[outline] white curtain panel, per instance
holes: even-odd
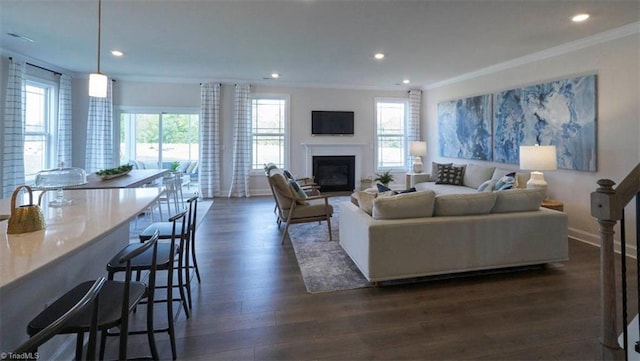
[[[250,96],[250,85],[246,84],[237,84],[235,91],[235,112],[234,127],[233,164],[232,181],[228,196],[231,197],[249,197],[249,174],[251,167],[251,119]]]
[[[60,77],[58,104],[58,130],[57,138],[58,162],[63,162],[65,167],[72,167],[72,85],[70,76],[63,74]]]
[[[414,141],[420,141],[420,130],[421,116],[420,118],[421,110],[422,94],[422,90],[409,90],[409,103],[407,127],[407,150],[410,143]],[[407,164],[413,164],[413,159],[409,154],[408,156],[409,158]]]
[[[102,98],[90,97],[87,127],[86,151],[85,170],[89,173],[104,169],[111,168],[114,166],[113,157],[113,113],[112,90],[112,82],[109,78],[108,85],[107,98]]]
[[[221,84],[217,83],[213,84],[201,84],[200,137],[199,142],[200,146],[199,163],[199,181],[202,198],[210,198],[222,196],[221,189],[221,171],[220,156],[222,152],[220,141],[220,98]]]
[[[25,112],[26,92],[25,67],[25,62],[11,59],[8,71],[8,80],[6,92],[5,114],[4,121],[4,145],[2,163],[2,198],[7,198],[11,196],[15,188],[25,183],[24,170]]]

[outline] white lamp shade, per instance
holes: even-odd
[[[542,146],[536,145],[534,146],[520,146],[519,153],[520,151],[520,169],[539,171],[544,170],[557,170],[557,165],[556,146]]]
[[[107,90],[108,80],[107,76],[99,73],[91,73],[89,80],[89,96],[94,97],[103,98],[107,98]]]
[[[409,153],[410,155],[415,157],[416,156],[421,157],[426,155],[427,151],[427,147],[426,142],[420,141],[414,141],[416,142],[411,142],[409,148]]]

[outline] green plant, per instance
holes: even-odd
[[[176,161],[172,162],[170,167],[172,171],[176,171],[178,168],[180,164],[179,161]]]
[[[389,183],[394,181],[395,178],[393,174],[392,174],[390,170],[388,170],[382,173],[376,173],[376,178],[374,178],[374,181],[379,182],[387,187]]]

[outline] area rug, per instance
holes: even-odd
[[[289,237],[293,246],[307,291],[313,294],[346,290],[373,286],[360,272],[351,259],[339,244],[339,213],[340,203],[349,201],[349,197],[331,197],[330,201],[334,208],[334,213],[331,219],[332,236],[333,240],[329,242],[329,237],[326,222],[314,222],[291,225],[289,229]]]

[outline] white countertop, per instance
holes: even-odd
[[[0,279],[0,288],[9,284],[48,264],[80,250],[92,242],[99,239],[141,212],[157,199],[160,191],[156,188],[128,188],[122,189],[64,190],[65,198],[72,200],[72,205],[56,208],[47,206],[48,201],[55,199],[55,191],[49,191],[43,198],[42,210],[46,220],[46,230],[20,234],[6,234],[7,221],[0,222]],[[0,214],[10,214],[10,199],[0,199]],[[34,192],[34,202],[37,202],[38,192]],[[25,204],[18,200],[17,205]]]

